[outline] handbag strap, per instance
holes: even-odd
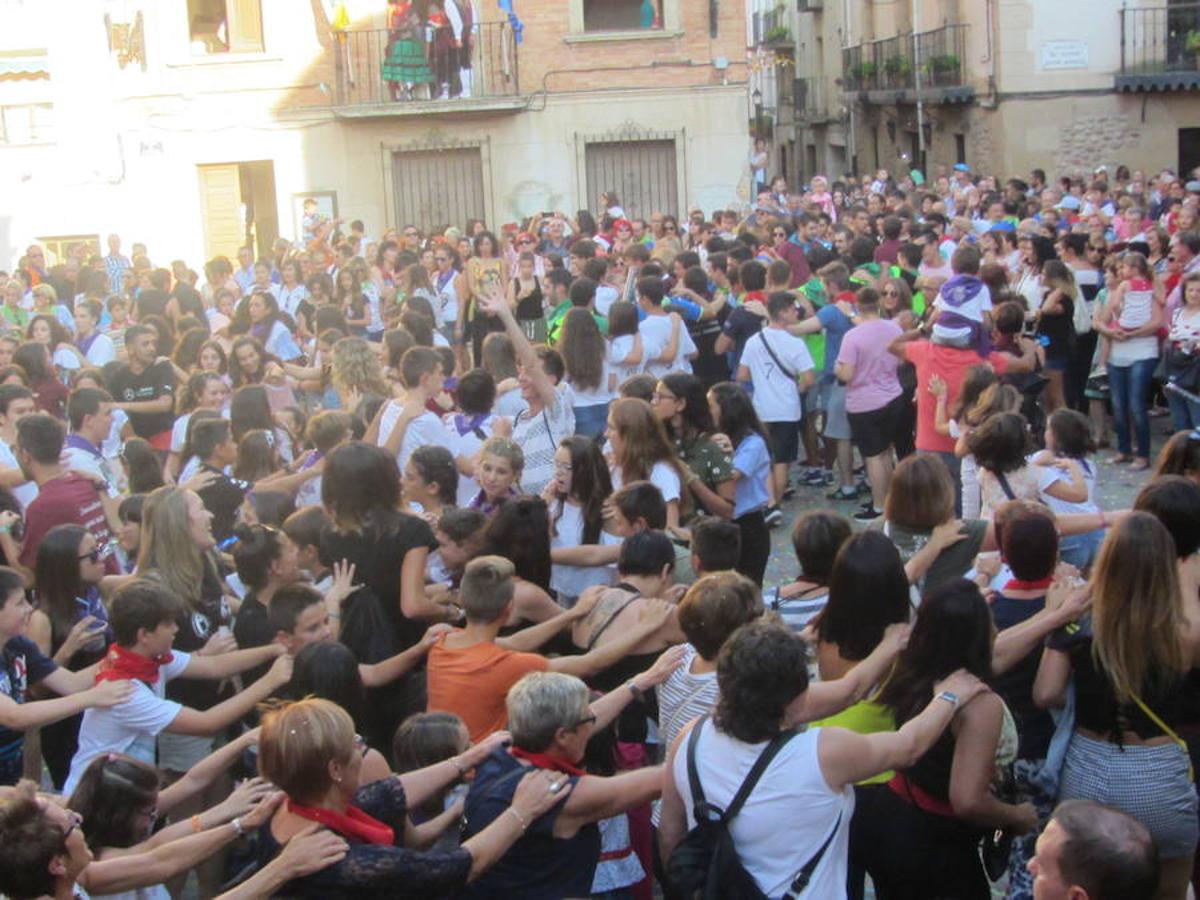
[[[617,608],[592,634],[588,641],[585,652],[590,651],[594,648],[601,635],[608,629],[619,615],[635,601],[641,598],[640,592],[635,591],[632,595],[621,604]]]
[[[784,746],[799,733],[796,729],[790,729],[775,736],[761,752],[741,785],[722,814],[722,818],[726,827],[734,819],[773,759]],[[688,770],[689,784],[692,790],[694,815],[697,822],[709,820],[707,816],[702,819],[700,813],[704,807],[721,812],[706,802],[701,788],[696,761],[696,747],[702,727],[710,717],[706,715],[699,719],[689,736],[688,751]]]
[[[771,358],[779,368],[787,377],[793,381],[797,380],[798,376],[783,364],[770,344],[766,339],[765,335],[766,329],[763,329],[757,334]]]
[[[996,475],[1001,488],[1008,500],[1012,501],[1017,499],[1015,494],[1005,474],[999,471]]]
[[[804,892],[810,882],[811,878],[839,829],[842,818],[843,811],[839,810],[838,816],[833,827],[822,844],[815,853],[801,869],[794,878],[788,890],[783,896],[783,900],[791,900]]]
[[[1194,767],[1190,760],[1187,744],[1184,739],[1152,710],[1141,698],[1138,694],[1130,691],[1130,696],[1143,713],[1175,743],[1180,747],[1189,760],[1189,780],[1194,780]]]

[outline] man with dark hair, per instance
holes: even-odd
[[[716,339],[715,352],[729,355],[731,371],[736,372],[747,342],[764,327],[766,320],[766,302],[767,268],[757,260],[748,258],[737,266],[738,281],[742,289],[741,303],[732,310],[722,327],[722,334]],[[735,252],[730,252],[730,258],[736,258]]]
[[[874,249],[873,256],[874,262],[884,266],[895,264],[897,260],[897,254],[902,242],[900,238],[902,230],[902,220],[896,216],[886,216],[882,222],[882,231],[883,241]]]
[[[741,539],[741,530],[735,523],[710,516],[697,518],[691,525],[691,567],[697,577],[713,572],[734,570],[740,557]]]
[[[27,507],[23,542],[19,548],[10,532],[0,533],[0,541],[11,563],[32,583],[38,547],[46,533],[57,524],[75,524],[87,528],[95,538],[97,549],[104,561],[107,574],[118,574],[119,566],[114,552],[115,544],[101,499],[94,484],[83,476],[66,468],[61,459],[65,436],[62,423],[45,413],[36,413],[23,417],[17,424],[17,458],[26,476],[38,484],[39,496]]]
[[[110,379],[110,387],[117,406],[128,413],[131,426],[137,435],[149,441],[154,448],[164,452],[169,449],[171,432],[174,423],[175,383],[174,368],[169,360],[157,360],[157,333],[148,325],[134,325],[125,330],[126,362],[117,365]]]
[[[1027,865],[1034,878],[1034,896],[1040,900],[1151,900],[1158,888],[1159,876],[1156,846],[1148,830],[1142,823],[1125,813],[1089,800],[1070,800],[1058,805],[1037,842],[1035,856]]]
[[[121,526],[117,511],[122,496],[117,479],[101,449],[112,430],[113,410],[112,397],[104,390],[97,388],[80,388],[70,394],[67,405],[67,412],[70,431],[66,438],[63,460],[68,468],[89,478],[98,486],[109,525],[115,532]]]
[[[21,418],[36,411],[36,402],[32,392],[27,386],[16,384],[2,384],[0,388],[0,485],[10,490],[24,509],[37,497],[38,491],[36,483],[30,480],[20,466],[16,456],[16,425]]]
[[[218,542],[225,541],[232,533],[237,517],[237,513],[252,485],[244,480],[234,478],[225,473],[237,460],[237,446],[232,437],[230,421],[215,416],[197,421],[192,425],[191,447],[201,464],[198,472],[210,473],[212,481],[196,491],[206,509],[213,514],[211,528],[214,539]]]

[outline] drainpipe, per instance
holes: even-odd
[[[848,155],[847,166],[857,177],[856,126],[856,102],[852,97],[847,105],[849,112],[849,131],[846,141]],[[851,0],[843,0],[843,39],[842,50],[852,46],[852,19]],[[844,79],[846,74],[843,69],[842,78]]]
[[[912,0],[911,5],[912,12],[913,44],[913,61],[914,83],[917,99],[916,103],[919,153],[919,160],[912,160],[913,168],[924,167],[923,161],[926,154],[924,131],[923,101],[921,97],[921,61],[919,55],[920,45],[918,35],[920,30],[919,21],[919,0]]]

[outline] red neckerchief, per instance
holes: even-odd
[[[573,776],[583,776],[587,773],[582,769],[560,758],[547,753],[536,753],[523,750],[513,745],[509,752],[513,757],[527,761],[537,768],[556,771]]]
[[[368,815],[356,806],[348,806],[344,814],[317,807],[300,806],[289,799],[287,806],[289,811],[301,817],[324,825],[342,836],[364,843],[376,845],[394,845],[395,834],[392,828]]]
[[[1048,576],[1042,579],[1028,581],[1015,578],[1009,580],[1005,585],[1003,590],[1025,591],[1044,590],[1048,589],[1053,582],[1053,576]]]
[[[96,683],[107,680],[138,680],[150,685],[156,683],[159,677],[159,670],[162,665],[169,663],[173,660],[173,654],[169,652],[158,657],[146,657],[113,643],[110,647],[96,674]]]

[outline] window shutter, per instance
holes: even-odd
[[[226,0],[226,10],[230,52],[261,52],[264,48],[261,7],[261,0]]]

